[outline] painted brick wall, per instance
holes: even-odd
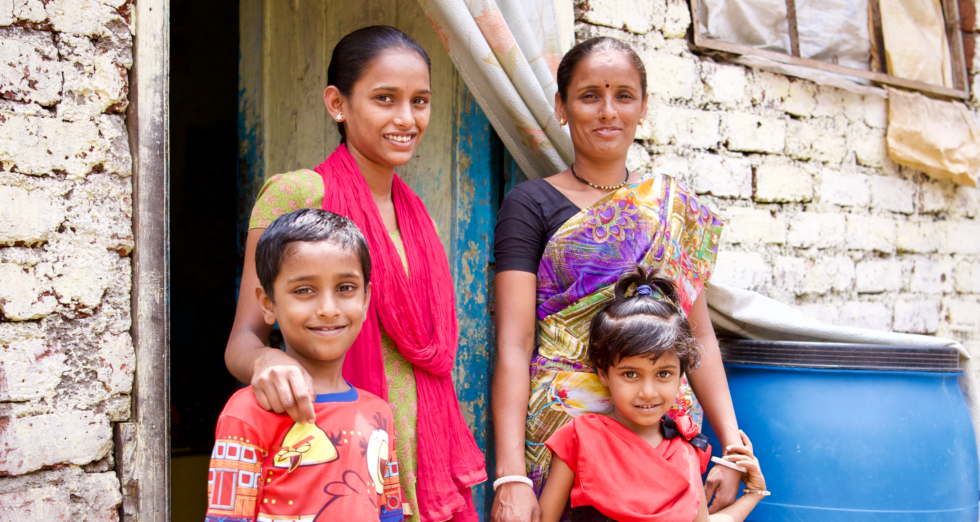
[[[692,21],[688,3],[680,0],[581,0],[576,2],[576,31],[578,40],[603,35],[624,39],[640,52],[648,71],[650,98],[648,118],[629,157],[630,167],[678,176],[728,218],[714,281],[753,290],[798,307],[815,318],[835,324],[957,338],[980,358],[980,190],[934,181],[923,174],[890,161],[886,149],[887,100],[721,62],[692,54],[685,36]],[[980,71],[977,63],[970,62],[971,76]]]
[[[131,0],[0,0],[0,521],[117,521],[121,496],[113,459],[113,423],[129,419],[134,352],[130,333],[130,302],[132,234],[131,159],[124,112],[127,108],[128,70],[132,66]]]

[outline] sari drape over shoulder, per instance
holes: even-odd
[[[551,454],[544,444],[553,433],[572,418],[589,413],[608,413],[612,407],[609,395],[588,363],[587,352],[591,319],[614,298],[614,286],[620,275],[638,265],[655,269],[675,284],[681,308],[687,313],[708,280],[714,267],[723,221],[678,180],[665,176],[652,176],[615,191],[571,218],[558,229],[545,248],[537,274],[537,308],[538,346],[531,364],[531,392],[526,430],[526,459],[528,475],[534,482],[536,491],[540,494],[550,466]],[[699,425],[702,414],[685,376],[674,407],[685,409]]]

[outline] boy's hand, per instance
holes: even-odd
[[[747,489],[757,490],[762,491],[766,490],[766,483],[760,467],[758,459],[754,457],[752,450],[752,444],[746,434],[739,430],[744,445],[732,445],[727,448],[729,455],[722,457],[728,461],[739,465],[746,468],[747,472],[742,475],[742,479]]]
[[[314,393],[312,379],[308,372],[294,359],[277,349],[268,349],[264,355],[256,359],[251,386],[256,399],[262,408],[277,413],[287,413],[296,423],[315,423],[315,415],[313,404]]]

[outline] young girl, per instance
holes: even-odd
[[[540,497],[542,522],[558,522],[571,498],[571,521],[650,521],[681,522],[709,520],[701,477],[710,459],[710,445],[684,411],[671,408],[685,371],[699,366],[699,349],[686,318],[676,305],[677,295],[671,282],[639,268],[622,276],[615,286],[615,300],[600,311],[590,326],[589,358],[603,385],[609,389],[615,409],[609,416],[590,414],[578,417],[557,431],[546,443],[553,454],[549,478]],[[741,432],[743,445],[728,446],[725,460],[746,468],[744,495],[733,504],[709,517],[713,521],[742,521],[767,492],[758,461],[753,456],[749,439]]]

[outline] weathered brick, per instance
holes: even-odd
[[[727,149],[734,151],[774,153],[781,153],[785,147],[786,141],[786,122],[781,120],[763,117],[743,112],[730,112],[723,115],[721,124],[722,134],[727,143]]]
[[[956,254],[980,254],[980,222],[975,222],[971,220],[956,220],[946,223],[946,236],[943,251]]]
[[[816,107],[816,101],[815,97],[816,85],[809,81],[794,79],[789,84],[788,94],[780,106],[781,109],[790,114],[801,117],[811,117]]]
[[[57,51],[50,32],[38,31],[16,27],[0,27],[0,92],[3,98],[27,103],[34,102],[44,106],[50,106],[61,100],[62,82],[62,72]]]
[[[855,273],[855,266],[853,260],[844,256],[825,257],[814,260],[807,260],[805,274],[801,289],[803,293],[822,294],[832,290],[842,291],[848,289],[852,284]]]
[[[843,130],[837,129],[833,120],[828,118],[821,118],[804,121],[790,120],[786,129],[785,148],[787,154],[791,157],[801,160],[816,160],[831,163],[841,163],[847,152],[847,145]]]
[[[755,170],[755,187],[754,200],[765,202],[789,202],[810,201],[813,196],[813,176],[801,166],[789,160],[780,157],[764,158],[762,162]]]
[[[912,293],[931,294],[953,293],[953,260],[934,261],[926,258],[920,258],[915,261],[911,274],[909,289]]]
[[[895,259],[879,260],[875,259],[857,263],[855,273],[855,286],[858,293],[879,293],[891,291],[901,291],[904,287],[905,278],[903,264]]]
[[[943,300],[944,318],[952,330],[956,331],[976,333],[980,331],[980,296],[972,295],[968,296],[948,297]]]
[[[667,0],[666,11],[663,27],[661,32],[665,38],[684,38],[691,23],[691,14],[690,9],[687,3],[681,0]]]
[[[912,295],[903,295],[895,302],[893,330],[900,332],[927,334],[932,334],[938,330],[940,318],[940,303],[934,300],[930,300]]]
[[[652,171],[658,175],[666,175],[687,181],[688,176],[691,172],[689,158],[675,154],[655,154],[652,158]]]
[[[871,167],[883,167],[888,156],[886,138],[884,129],[874,129],[870,128],[862,122],[855,122],[848,127],[846,139],[849,147],[853,150],[858,164]]]
[[[856,214],[847,214],[846,219],[846,229],[845,242],[849,250],[871,250],[890,253],[895,251],[897,225],[894,219],[877,216],[867,216]]]
[[[58,522],[71,520],[71,505],[69,496],[67,492],[62,493],[58,487],[54,486],[43,487],[0,494],[0,521],[7,522],[21,521],[26,522],[58,521]]]
[[[957,186],[955,196],[955,204],[951,205],[951,210],[971,218],[976,218],[980,213],[980,189],[964,186]]]
[[[962,261],[954,268],[955,291],[963,293],[971,293],[980,294],[980,263],[974,262]]]
[[[729,220],[725,232],[722,236],[722,240],[727,243],[762,244],[785,244],[787,227],[782,214],[773,215],[770,211],[762,209],[731,207],[721,214]]]
[[[701,76],[706,88],[705,94],[708,100],[728,108],[734,107],[744,104],[747,85],[746,72],[743,67],[718,64],[709,62],[703,62],[701,68]]]
[[[112,430],[107,417],[90,411],[74,411],[74,412],[43,415],[8,420],[0,436],[0,472],[13,475],[19,475],[50,466],[65,464],[81,465],[102,459],[112,448]]]
[[[130,393],[132,389],[135,363],[135,350],[131,339],[128,333],[123,333],[118,335],[107,335],[100,339],[98,354],[100,365],[96,371],[97,377],[103,384],[108,394]]]
[[[114,472],[86,472],[74,465],[54,470],[47,470],[25,476],[5,477],[0,485],[0,522],[50,522],[57,521],[118,522],[121,499],[120,483]]]
[[[880,96],[869,95],[865,97],[863,108],[863,117],[864,121],[869,127],[881,129],[886,129],[888,124],[887,115],[887,100]]]
[[[827,168],[819,171],[820,182],[819,187],[819,197],[821,202],[844,206],[863,207],[870,205],[871,197],[869,186],[869,176],[858,172],[850,171],[840,171],[835,169]]]
[[[666,99],[692,99],[695,83],[700,81],[698,71],[698,61],[692,57],[684,57],[657,51],[648,51],[641,54],[647,72],[648,84],[648,92],[656,96]]]
[[[919,204],[919,211],[923,213],[938,213],[944,211],[946,206],[946,195],[942,184],[935,182],[926,182],[919,185],[919,193],[920,197]]]
[[[817,85],[815,91],[815,95],[816,105],[812,115],[815,117],[833,117],[845,114],[845,96],[848,92],[831,86]]]
[[[664,17],[667,10],[666,2],[662,0],[657,0],[642,2],[634,2],[630,0],[591,0],[577,11],[582,20],[598,25],[621,29],[635,33],[644,34],[650,31],[655,27],[661,27],[664,22]]]
[[[903,178],[892,176],[870,176],[870,182],[873,207],[899,213],[910,214],[914,213],[915,209],[914,205],[916,197],[916,184]]]
[[[37,277],[35,268],[12,263],[0,263],[0,310],[8,319],[21,321],[39,319],[48,315],[57,307],[57,300],[52,291],[50,284],[44,276]]]
[[[2,356],[0,360],[0,401],[23,401],[53,397],[56,388],[61,381],[63,373],[67,370],[65,353],[59,349],[50,341],[36,339],[26,339],[0,344]]]
[[[740,252],[728,250],[721,250],[718,255],[716,266],[711,279],[711,283],[719,283],[749,290],[758,290],[769,284],[772,278],[772,267],[760,254],[752,252]]]
[[[740,157],[730,157],[707,153],[697,153],[690,162],[692,187],[698,194],[709,194],[718,197],[748,199],[752,194],[752,169],[748,160]]]
[[[627,161],[626,165],[629,170],[641,173],[645,173],[649,171],[652,165],[650,160],[650,156],[646,149],[641,145],[637,143],[633,143],[629,148],[627,156]]]
[[[13,16],[13,0],[0,0],[0,25],[6,26],[14,23],[15,19]]]
[[[812,248],[810,247],[823,248],[839,247],[846,237],[845,229],[846,225],[845,215],[803,212],[794,215],[789,218],[789,231],[787,237],[787,244],[795,247]]]
[[[705,149],[715,147],[720,140],[719,127],[719,117],[717,113],[670,106],[651,102],[648,119],[651,123],[650,134],[642,136],[638,139],[651,139],[655,144],[666,145],[678,145],[686,147]]]
[[[935,252],[945,244],[946,237],[945,224],[932,222],[898,221],[896,245],[899,251],[922,253],[928,253]]]
[[[56,203],[48,192],[42,189],[30,191],[17,187],[0,186],[0,245],[10,245],[18,243],[29,245],[35,245],[47,241],[52,233],[56,231],[64,219],[64,209]]]
[[[5,170],[35,175],[45,175],[57,170],[65,171],[71,177],[83,177],[105,161],[109,144],[99,136],[99,126],[93,121],[66,122],[51,118],[30,118],[9,114],[0,119],[0,162]]]
[[[773,263],[773,279],[775,286],[786,291],[796,294],[802,293],[803,282],[806,276],[807,268],[807,261],[803,258],[784,256],[778,256]]]
[[[751,70],[750,75],[750,80],[748,84],[748,91],[754,106],[770,108],[777,108],[778,104],[780,103],[790,95],[791,82],[789,77],[759,70]]]
[[[883,331],[890,331],[892,328],[892,310],[884,304],[877,302],[859,302],[854,301],[845,303],[841,308],[839,325]]]
[[[808,303],[795,306],[795,307],[811,318],[824,323],[834,325],[838,325],[840,318],[840,306],[834,304],[822,303]]]
[[[130,40],[115,42],[110,47],[101,40],[93,41],[90,37],[73,35],[60,35],[58,39],[58,48],[64,62],[64,101],[58,105],[58,117],[67,120],[87,120],[106,112],[124,110],[128,103],[128,91],[127,70],[132,64]]]

